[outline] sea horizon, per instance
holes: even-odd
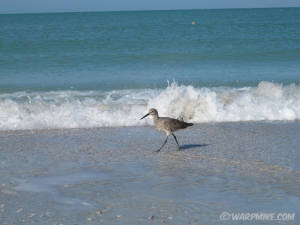
[[[74,13],[105,13],[124,12],[143,12],[162,11],[189,11],[208,10],[233,10],[238,9],[236,10],[243,9],[247,9],[251,10],[256,9],[281,9],[296,8],[300,8],[300,7],[291,7],[285,6],[279,7],[281,6],[277,7],[238,7],[218,8],[187,8],[181,9],[183,8],[173,9],[142,9],[122,10],[98,10],[92,11],[94,10],[88,11],[51,11],[31,12],[7,12],[0,13],[0,15],[21,14],[55,14]]]

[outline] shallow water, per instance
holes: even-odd
[[[281,212],[296,213],[294,221],[251,221],[255,224],[298,224],[300,188],[299,165],[299,122],[293,122],[249,122],[243,123],[221,123],[196,125],[177,134],[180,143],[187,147],[178,153],[175,142],[171,139],[159,155],[152,152],[163,142],[163,137],[150,127],[84,129],[28,131],[19,131],[1,132],[1,174],[1,195],[0,200],[5,212],[1,213],[3,224],[21,224],[25,223],[36,224],[86,224],[153,224],[243,224],[243,221],[222,221],[218,218],[222,212],[252,212],[276,213]],[[244,221],[245,225],[250,221]]]

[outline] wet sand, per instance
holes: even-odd
[[[264,122],[218,123],[199,124],[177,133],[178,140],[183,147],[183,151],[177,151],[175,142],[171,137],[165,148],[159,153],[153,153],[162,143],[165,137],[151,127],[106,128],[53,130],[0,131],[0,217],[1,225],[31,224],[35,225],[62,224],[66,225],[105,224],[274,224],[300,224],[300,121],[294,122]],[[219,217],[223,211],[232,212],[296,213],[295,219],[291,221],[221,221]]]

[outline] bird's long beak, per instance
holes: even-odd
[[[143,116],[140,120],[141,120],[150,115],[150,113],[147,113],[147,114]]]

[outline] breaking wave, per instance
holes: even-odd
[[[152,124],[151,119],[139,120],[150,108],[156,108],[161,116],[181,117],[186,121],[195,123],[208,122],[239,121],[276,120],[293,120],[300,119],[300,86],[293,84],[284,86],[280,84],[268,82],[260,82],[257,87],[231,88],[227,87],[205,88],[198,88],[191,86],[178,85],[174,82],[164,89],[122,90],[117,90],[108,92],[98,91],[64,91],[42,92],[17,92],[9,94],[0,94],[0,130],[39,129],[66,128],[108,127],[121,126],[134,126]]]

